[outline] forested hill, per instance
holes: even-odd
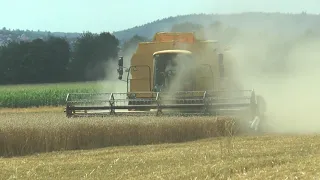
[[[310,45],[310,39],[314,42],[320,39],[320,18],[316,15],[308,15],[304,13],[298,15],[280,14],[247,13],[238,15],[191,15],[166,18],[137,27],[113,33],[106,30],[99,34],[89,32],[69,33],[61,33],[21,30],[12,30],[4,28],[0,31],[0,84],[43,83],[86,81],[92,81],[105,79],[116,73],[114,65],[119,55],[124,56],[128,64],[131,55],[136,49],[138,43],[150,39],[158,31],[173,31],[177,32],[188,31],[193,31],[198,38],[213,39],[217,40],[224,46],[231,46],[234,52],[238,51],[239,59],[245,59],[241,62],[255,71],[270,73],[282,73],[291,71],[289,63],[297,55],[296,51],[302,46],[308,47],[308,52],[301,53],[303,58],[309,54],[317,52],[319,45],[315,43]]]
[[[150,38],[158,31],[170,31],[172,26],[175,24],[187,22],[195,23],[199,24],[203,26],[208,26],[218,21],[222,22],[222,23],[235,28],[245,30],[257,30],[277,32],[290,32],[295,34],[298,33],[302,33],[307,30],[320,31],[320,15],[310,15],[305,13],[297,14],[269,13],[241,13],[243,14],[223,15],[218,15],[196,14],[180,16],[173,17],[169,17],[161,20],[157,20],[153,22],[121,31],[115,32],[114,35],[120,40],[125,40],[130,38],[134,35],[144,36]]]
[[[319,31],[320,27],[320,15],[310,15],[305,13],[297,14],[269,13],[243,13],[241,14],[221,15],[193,14],[173,17],[169,17],[131,28],[113,33],[116,38],[120,40],[120,43],[131,38],[135,35],[143,36],[149,38],[151,38],[157,31],[170,31],[174,24],[187,22],[196,23],[204,26],[208,26],[218,21],[229,26],[239,29],[261,30],[266,31],[292,33],[304,33],[306,30]],[[32,40],[38,38],[45,38],[49,36],[58,36],[66,37],[71,41],[83,32],[75,33],[71,33],[40,31],[18,30],[12,30],[7,28],[0,29],[0,45],[9,40]],[[108,29],[103,30],[108,32]]]
[[[71,42],[81,35],[81,33],[72,33],[58,32],[42,31],[38,30],[38,31],[29,30],[11,29],[7,27],[2,27],[4,28],[0,29],[0,45],[4,44],[11,41],[31,41],[39,38],[40,39],[46,39],[50,37],[50,36],[59,37],[67,37],[67,39]]]

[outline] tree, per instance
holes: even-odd
[[[210,24],[210,26],[209,27],[216,32],[218,32],[218,33],[222,31],[223,27],[223,26],[222,22],[218,21],[213,22],[215,23]]]
[[[90,81],[93,80],[97,80],[105,78],[106,63],[115,58],[118,54],[119,48],[118,50],[119,42],[114,36],[109,33],[102,33],[98,35],[88,32],[84,32],[82,36],[77,39],[74,45],[74,49],[73,56],[72,60],[70,64],[70,71],[73,77],[73,80],[77,81],[86,80]]]
[[[17,81],[19,82],[26,83],[35,83],[39,82],[39,83],[43,82],[46,77],[47,79],[46,72],[47,68],[46,67],[46,63],[48,63],[48,57],[47,53],[46,42],[41,39],[36,39],[31,42],[25,42],[21,41],[20,43],[21,53],[19,53],[19,57],[16,59],[19,59],[20,63],[20,68],[18,67],[13,67],[19,70],[18,71],[17,75],[18,77]]]
[[[204,37],[204,27],[202,25],[189,22],[185,22],[185,23],[174,24],[171,29],[171,32],[194,32],[196,37],[199,39],[203,39]]]
[[[47,41],[40,39],[36,39],[30,42],[26,42],[22,41],[18,42],[11,42],[6,45],[0,48],[0,70],[1,72],[0,83],[5,84],[28,83],[36,83],[59,82],[67,80],[65,76],[70,55],[68,42],[61,38],[52,37]]]
[[[106,75],[107,63],[113,60],[117,59],[119,42],[114,36],[109,33],[94,34],[87,32],[76,40],[73,51],[72,52],[69,42],[63,38],[50,36],[45,40],[39,38],[31,41],[9,42],[8,44],[0,46],[0,84],[6,84],[35,83],[50,83],[70,81],[80,81],[97,80],[105,78]]]
[[[123,54],[130,54],[134,52],[136,50],[137,46],[140,42],[145,42],[149,40],[145,37],[137,35],[134,36],[130,39],[127,41],[126,40],[122,46],[122,50]]]
[[[185,23],[174,24],[171,29],[172,32],[197,32],[202,30],[203,28],[203,26],[202,25],[189,22],[185,22]]]
[[[21,62],[19,58],[19,54],[20,52],[18,51],[20,44],[16,42],[9,42],[6,46],[2,46],[0,50],[0,72],[1,74],[0,79],[0,83],[2,84],[15,83],[17,82],[17,78],[19,71],[18,67],[19,68],[21,66]],[[23,50],[22,48],[21,51]]]
[[[47,41],[47,55],[48,57],[45,69],[46,69],[46,73],[47,81],[54,82],[60,82],[69,80],[68,74],[67,73],[68,69],[69,61],[71,57],[71,53],[69,44],[67,40],[63,38],[57,37],[50,37]]]
[[[70,61],[69,67],[70,73],[72,80],[79,81],[85,79],[85,70],[89,61],[93,58],[92,56],[94,40],[95,38],[94,34],[90,33],[91,32],[86,32],[81,35],[81,37],[77,38],[77,39],[74,44],[74,49],[71,62]]]

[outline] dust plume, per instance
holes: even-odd
[[[320,87],[317,83],[317,80],[320,76],[320,72],[316,70],[320,64],[319,60],[320,54],[318,50],[320,46],[320,40],[306,37],[302,35],[297,37],[285,45],[285,42],[289,42],[279,36],[264,36],[251,34],[241,34],[231,42],[231,53],[239,65],[239,78],[242,82],[244,88],[249,89],[255,89],[257,93],[263,96],[267,104],[267,123],[273,127],[270,130],[282,133],[320,133],[320,124],[318,110],[317,108],[320,103],[319,93]],[[288,48],[279,48],[287,45]]]
[[[268,130],[283,133],[320,133],[320,123],[317,112],[317,107],[320,103],[318,93],[320,89],[320,85],[317,85],[317,79],[320,78],[320,73],[316,70],[320,63],[318,60],[320,53],[317,48],[320,47],[320,40],[308,37],[302,34],[295,37],[286,37],[275,31],[263,33],[257,32],[248,32],[242,31],[238,33],[231,38],[227,35],[219,34],[215,36],[210,32],[206,31],[204,39],[217,39],[223,41],[226,45],[231,47],[230,53],[238,65],[237,74],[237,79],[241,82],[244,89],[255,89],[256,93],[264,98],[267,104],[266,121],[267,125],[272,127]],[[117,79],[117,64],[115,63],[109,66],[113,68],[109,71],[113,75],[109,75],[112,81],[112,86],[114,92],[120,91],[119,87],[113,83],[121,84],[121,91],[126,91],[126,83],[122,82]],[[137,49],[135,45],[131,50],[124,52],[124,66],[128,66],[133,52]],[[174,84],[179,88],[182,84]],[[209,38],[210,35],[217,38]]]
[[[123,73],[122,80],[118,80],[118,71],[117,73],[118,65],[118,59],[114,59],[107,61],[107,62],[105,66],[106,70],[105,78],[102,83],[103,83],[101,91],[104,92],[112,92],[114,93],[119,92],[124,93],[122,92],[127,92],[127,85],[126,81],[127,75],[127,71],[126,73],[124,68]],[[133,54],[136,50],[137,46],[136,45],[132,45],[125,50],[127,51],[121,51],[119,52],[119,56],[123,56],[123,66],[129,68],[130,66],[130,61]],[[125,81],[121,81],[123,80],[125,80]]]
[[[105,79],[100,83],[102,83],[102,87],[101,92],[108,93],[122,92],[126,92],[126,83],[118,79],[118,75],[117,71],[118,67],[118,59],[112,59],[107,62],[105,66],[106,70]]]
[[[254,89],[258,95],[262,95],[267,104],[266,123],[269,131],[281,133],[320,133],[320,123],[317,112],[317,107],[320,103],[320,97],[318,94],[320,87],[316,82],[320,77],[320,72],[318,71],[320,53],[318,50],[320,46],[320,38],[309,34],[299,34],[290,32],[280,33],[284,31],[274,28],[261,27],[254,30],[240,29],[235,30],[227,25],[223,25],[216,30],[209,26],[196,33],[203,35],[203,39],[218,40],[220,44],[219,50],[227,46],[232,49],[228,52],[238,67],[236,70],[236,79],[240,82],[243,89]]]
[[[165,71],[166,72],[174,71],[173,72],[174,74],[172,79],[170,78],[171,79],[169,83],[170,85],[168,91],[169,92],[173,92],[182,91],[186,89],[186,87],[192,87],[192,81],[188,80],[190,73],[188,72],[192,72],[194,67],[192,63],[191,64],[192,61],[188,61],[188,59],[191,60],[190,57],[186,57],[189,55],[185,55],[179,54],[181,55],[178,55],[172,59],[173,61],[166,66]],[[189,89],[190,91],[193,89]]]

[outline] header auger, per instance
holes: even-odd
[[[221,50],[218,46],[216,41],[207,41],[197,40],[192,33],[157,33],[152,42],[145,42],[139,43],[137,50],[132,56],[129,67],[124,67],[123,58],[119,58],[117,71],[119,76],[119,80],[127,82],[127,88],[126,92],[93,93],[76,93],[67,95],[66,102],[66,117],[93,116],[128,115],[205,115],[213,116],[224,115],[240,117],[246,127],[258,126],[264,112],[265,104],[261,96],[257,96],[254,90],[244,90],[240,89],[241,84],[237,81],[236,64],[226,50]],[[127,73],[125,79],[123,79],[124,72]]]

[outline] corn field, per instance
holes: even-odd
[[[68,93],[80,93],[96,92],[102,89],[101,84],[97,83],[77,83],[71,84],[59,84],[37,85],[22,85],[4,86],[0,86],[0,108],[23,108],[45,106],[60,106],[65,105],[65,99]]]

